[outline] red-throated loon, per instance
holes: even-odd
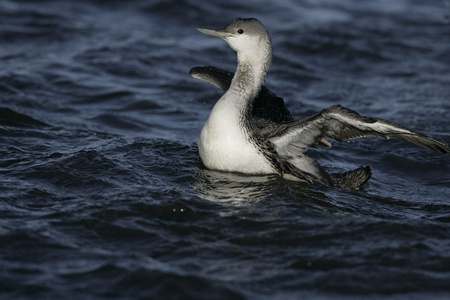
[[[387,139],[392,137],[411,142],[428,149],[444,153],[450,152],[450,146],[419,133],[409,130],[391,122],[375,118],[361,116],[352,110],[336,105],[323,110],[319,113],[303,120],[294,121],[286,108],[282,99],[277,97],[263,86],[264,81],[272,59],[272,45],[270,35],[260,21],[254,18],[246,19],[233,19],[223,30],[197,29],[202,33],[224,39],[232,49],[237,52],[238,64],[235,75],[212,67],[195,67],[190,72],[191,76],[211,83],[226,91],[214,106],[208,119],[201,132],[198,144],[200,156],[205,166],[210,169],[251,174],[278,174],[284,178],[305,181],[309,183],[319,182],[349,189],[358,189],[368,182],[372,172],[370,166],[363,167],[341,174],[328,174],[307,152],[309,147],[331,147],[331,143],[323,138],[328,137],[341,142],[360,137],[373,136]]]

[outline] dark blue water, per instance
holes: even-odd
[[[266,84],[275,93],[283,98],[297,119],[338,103],[366,115],[387,119],[450,143],[450,5],[448,1],[382,0],[306,1],[183,1],[179,0],[101,1],[2,1],[0,1],[0,299],[330,299],[349,298],[442,299],[450,297],[450,157],[397,140],[360,139],[341,144],[334,142],[332,148],[313,153],[330,172],[341,172],[367,164],[374,166],[373,178],[361,192],[322,186],[307,186],[270,176],[249,176],[208,171],[201,165],[196,144],[199,133],[221,91],[189,77],[188,72],[194,66],[211,65],[234,71],[236,55],[223,41],[199,34],[194,27],[220,28],[236,17],[257,17],[266,25],[274,42],[274,60]]]

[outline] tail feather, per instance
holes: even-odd
[[[357,169],[343,173],[335,174],[331,174],[331,181],[334,186],[340,187],[346,189],[353,190],[357,190],[361,188],[368,182],[372,175],[372,169],[369,165],[364,167],[361,167]]]

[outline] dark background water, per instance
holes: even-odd
[[[371,163],[375,175],[363,191],[349,191],[323,186],[307,186],[270,176],[248,176],[204,170],[195,145],[201,128],[222,91],[188,77],[189,68],[200,65],[212,65],[233,71],[236,63],[235,53],[222,41],[199,34],[194,27],[220,28],[236,17],[257,17],[266,25],[274,41],[274,61],[266,82],[269,88],[284,99],[297,119],[338,103],[365,115],[384,118],[450,143],[449,127],[450,111],[450,5],[448,1],[383,0],[371,1],[343,0],[263,1],[151,1],[0,1],[0,299],[188,299],[242,299],[357,298],[436,299],[450,297],[450,169],[448,156],[395,140],[361,139],[342,144],[334,142],[332,149],[313,153],[329,171],[340,172]]]

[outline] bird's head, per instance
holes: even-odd
[[[237,54],[252,53],[260,50],[269,51],[271,55],[272,45],[270,36],[263,24],[258,20],[254,18],[245,19],[237,18],[231,21],[225,28],[216,30],[197,28],[197,30],[207,35],[218,37],[226,41],[232,49],[239,53]]]

